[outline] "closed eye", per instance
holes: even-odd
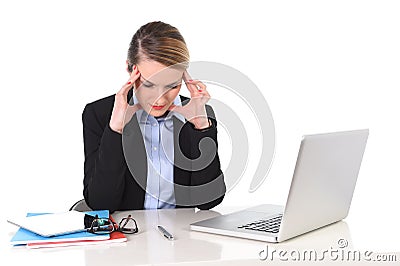
[[[180,84],[178,84],[172,87],[167,87],[167,89],[174,89],[178,88]]]
[[[142,85],[148,88],[150,88],[154,86],[153,84],[144,84]]]
[[[156,85],[147,83],[142,83],[143,86],[147,88],[152,88]],[[166,89],[175,89],[179,87],[180,85],[181,84],[177,84],[173,86],[167,86]]]

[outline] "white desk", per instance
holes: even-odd
[[[256,241],[191,231],[189,229],[189,224],[193,222],[216,216],[220,214],[232,212],[232,208],[218,208],[219,212],[213,211],[201,211],[193,209],[138,211],[117,212],[112,215],[116,221],[131,213],[139,225],[139,233],[134,235],[127,235],[128,242],[120,244],[107,244],[95,246],[56,248],[29,250],[24,247],[9,247],[8,242],[17,229],[14,225],[9,225],[2,221],[2,227],[7,229],[6,234],[2,234],[1,253],[1,265],[11,265],[3,260],[11,261],[13,265],[70,265],[74,266],[85,265],[91,266],[114,265],[163,264],[198,265],[270,265],[288,263],[280,260],[268,261],[259,260],[259,254],[268,244],[269,248],[290,250],[297,249],[312,249],[319,250],[331,247],[337,248],[337,240],[343,238],[347,240],[352,249],[352,241],[347,223],[343,221],[279,244],[272,244]],[[175,241],[168,241],[155,229],[158,224],[162,225],[175,236]],[[324,261],[325,264],[338,264],[338,262]],[[400,253],[397,253],[397,259],[400,260]],[[310,263],[305,262],[297,265]]]

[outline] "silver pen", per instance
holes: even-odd
[[[163,226],[159,225],[157,227],[160,232],[163,236],[169,240],[173,240],[174,239],[173,235],[168,232]]]

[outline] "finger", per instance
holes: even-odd
[[[190,82],[189,80],[185,80],[186,87],[187,87],[190,92],[192,92],[194,88],[193,87],[193,86]]]
[[[128,80],[117,93],[117,95],[123,96],[127,96],[128,93],[131,88],[132,88],[133,84],[131,80]]]
[[[131,88],[133,87],[134,83],[140,75],[140,73],[137,69],[132,72],[131,77],[122,87],[118,93],[119,94],[123,96],[127,96],[128,93]]]
[[[138,65],[134,65],[133,70],[131,74],[131,79],[132,83],[134,83],[140,75],[140,72],[137,66]]]
[[[208,91],[206,90],[199,90],[199,93],[202,97],[210,99],[208,98],[212,98],[211,97]]]
[[[191,93],[191,95],[197,95],[200,90],[200,93],[203,89],[203,88],[205,89],[206,87],[201,81],[197,80],[188,80],[186,84],[188,89]],[[201,86],[200,84],[201,82]]]
[[[192,80],[192,79],[187,70],[185,70],[183,74],[183,79],[185,82],[185,84],[188,80]]]
[[[192,96],[192,94],[196,94],[197,90],[197,86],[196,86],[192,84],[191,84],[193,80],[192,79],[187,70],[185,70],[183,74],[183,79],[185,82],[186,86],[191,94]]]
[[[192,97],[197,96],[204,95],[204,92],[207,92],[205,84],[198,80],[197,81],[193,81],[189,83],[188,87],[190,87],[189,92],[190,90],[191,94]]]
[[[192,96],[193,96],[197,95],[198,91],[196,86],[192,84],[188,83],[187,83],[186,87],[187,87],[191,95]]]
[[[207,86],[202,82],[199,80],[194,80],[190,81],[190,84],[192,84],[196,86],[197,90],[201,92],[201,91],[205,91]]]
[[[201,91],[203,92],[198,92],[197,95],[191,97],[192,101],[193,100],[195,99],[204,104],[208,102],[210,99],[211,98],[209,93],[206,91]]]

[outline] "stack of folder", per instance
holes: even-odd
[[[103,234],[99,235],[90,233],[86,231],[79,232],[55,236],[49,237],[45,237],[34,233],[28,230],[21,228],[19,228],[15,235],[14,235],[10,241],[11,245],[18,246],[24,245],[28,248],[40,248],[59,247],[72,246],[93,245],[109,243],[120,243],[128,241],[126,237],[123,233],[115,231],[110,234]],[[86,212],[86,214],[94,216],[98,214],[98,217],[110,217],[111,221],[113,218],[109,214],[109,210],[104,210],[100,211],[96,211]],[[43,213],[28,213],[27,216],[41,215]]]

